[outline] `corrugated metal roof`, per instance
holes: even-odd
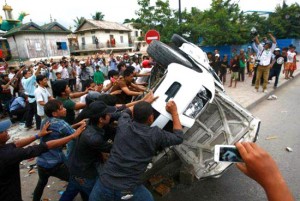
[[[123,25],[116,22],[104,21],[93,20],[89,19],[85,19],[85,23],[81,23],[83,24],[76,30],[76,32],[81,31],[90,30],[90,28],[88,29],[81,29],[82,25],[86,23],[89,23],[95,26],[95,29],[112,30],[124,31],[129,32],[132,30]]]
[[[68,34],[72,32],[68,30],[58,23],[57,22],[44,25],[45,26],[40,26],[33,22],[29,22],[27,23],[21,24],[21,25],[10,30],[5,34],[4,33],[3,37],[10,37],[8,36],[24,33],[64,33]],[[48,30],[49,27],[50,29],[52,25],[53,28],[53,25],[57,25],[63,29],[64,30]]]

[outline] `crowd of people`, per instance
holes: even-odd
[[[173,131],[169,132],[156,127],[150,127],[154,120],[154,116],[151,103],[157,99],[147,88],[147,80],[155,63],[150,57],[134,55],[131,59],[127,53],[121,57],[110,54],[108,60],[102,55],[97,54],[82,60],[71,58],[62,57],[60,61],[40,61],[28,66],[22,64],[17,72],[14,68],[9,68],[7,63],[0,69],[9,70],[9,74],[1,72],[1,112],[3,116],[7,114],[10,118],[0,122],[0,200],[22,200],[21,196],[19,164],[22,160],[37,156],[37,169],[39,178],[33,193],[33,201],[40,201],[49,177],[56,177],[62,180],[68,181],[68,186],[59,200],[63,201],[72,200],[79,194],[83,200],[139,200],[144,201],[153,200],[151,193],[142,183],[141,178],[152,158],[159,149],[183,143],[183,132],[178,113],[176,104],[173,100],[166,103],[166,109],[172,117]],[[264,187],[270,200],[274,200],[283,195],[289,200],[293,200],[285,182],[277,186],[266,179],[276,175],[279,180],[284,181],[276,165],[272,158],[260,148],[252,143],[243,143],[237,145],[246,164],[238,166],[244,173],[254,179]],[[239,76],[243,81],[244,75],[242,69],[247,67],[247,57],[242,51],[229,62],[227,56],[219,61],[220,54],[216,51],[214,55],[209,55],[213,67],[224,84],[229,65],[232,73],[231,86],[234,79],[235,84]],[[26,129],[33,129],[33,116],[35,120],[35,127],[37,134],[12,143],[8,143],[9,137],[7,130],[13,122],[24,121]],[[260,69],[264,63],[263,57],[268,58],[264,52],[273,52],[273,45],[261,45],[257,38],[256,42],[261,62],[257,68],[257,77],[260,81],[259,75],[265,78],[264,71]],[[261,171],[261,163],[256,163],[256,157],[268,157],[268,162]],[[24,147],[39,139],[41,144]],[[249,154],[249,149],[255,150],[258,154]],[[66,143],[67,150],[63,153],[63,147]],[[262,171],[271,168],[273,172]],[[249,65],[249,75],[253,71]],[[273,190],[278,189],[275,197]],[[139,99],[133,99],[138,96],[144,97]]]
[[[253,42],[250,47],[249,45],[246,52],[243,48],[239,52],[234,48],[230,56],[230,61],[225,53],[222,59],[218,50],[215,50],[214,53],[208,52],[208,58],[210,63],[224,85],[226,81],[226,74],[231,73],[229,87],[236,87],[238,82],[244,82],[245,78],[245,74],[252,78],[252,84],[255,88],[255,92],[259,92],[259,87],[262,86],[262,91],[267,94],[267,85],[275,76],[275,80],[273,88],[276,89],[278,85],[279,78],[281,71],[284,75],[284,79],[290,79],[294,77],[293,74],[297,67],[296,66],[296,47],[292,44],[281,49],[277,47],[276,39],[270,32],[267,38],[265,36],[261,42],[257,35],[253,40]]]
[[[134,55],[132,60],[126,52],[122,57],[118,56],[115,58],[114,54],[110,54],[108,60],[105,56],[97,54],[82,60],[71,58],[69,60],[65,57],[58,61],[52,59],[43,61],[35,62],[32,65],[26,66],[22,63],[17,71],[14,67],[8,67],[8,63],[5,62],[2,68],[0,83],[0,95],[1,99],[0,110],[0,114],[2,118],[9,115],[13,123],[19,121],[24,122],[26,128],[31,129],[33,125],[33,117],[35,117],[36,129],[40,129],[40,121],[44,116],[43,107],[47,101],[56,98],[62,98],[61,101],[65,102],[65,99],[82,97],[80,102],[72,104],[74,101],[67,100],[65,106],[68,110],[68,119],[70,114],[75,115],[71,110],[79,110],[85,107],[85,99],[86,95],[90,90],[104,94],[111,94],[116,96],[118,104],[124,104],[130,102],[133,96],[144,94],[146,82],[152,68],[153,63],[150,58],[145,56],[141,59],[139,55]],[[61,95],[60,89],[61,83],[66,83],[70,89],[65,95]],[[48,84],[50,86],[52,93],[47,90]],[[135,78],[137,84],[130,82]],[[73,119],[68,122],[72,123]]]

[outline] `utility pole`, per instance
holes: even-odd
[[[180,25],[182,21],[181,14],[181,0],[179,0],[179,9],[178,13],[179,19],[179,23]]]

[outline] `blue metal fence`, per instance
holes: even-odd
[[[238,53],[242,48],[246,52],[249,46],[251,47],[251,46],[250,42],[249,44],[239,45],[233,45],[215,46],[201,46],[202,50],[206,52],[210,52],[214,53],[214,50],[217,49],[219,50],[221,58],[226,54],[229,56],[229,60],[230,59],[232,52],[232,51],[235,47]],[[282,49],[282,48],[287,47],[291,44],[293,44],[295,47],[296,45],[296,50],[299,54],[300,52],[300,39],[277,39],[277,46]]]

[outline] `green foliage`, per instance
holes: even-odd
[[[170,38],[174,33],[178,33],[194,43],[198,43],[199,36],[203,38],[202,44],[205,45],[243,44],[248,42],[251,38],[250,33],[251,28],[254,27],[258,30],[260,36],[264,36],[271,30],[276,38],[300,38],[300,8],[299,4],[295,3],[289,6],[284,2],[282,6],[278,6],[274,13],[270,14],[269,17],[260,15],[256,12],[249,14],[240,10],[239,5],[231,0],[212,0],[211,7],[210,9],[202,11],[194,7],[190,11],[184,10],[181,12],[182,22],[180,25],[178,21],[178,10],[170,10],[169,0],[156,0],[155,5],[150,5],[150,0],[138,0],[138,4],[141,8],[135,13],[138,15],[138,19],[124,20],[127,22],[133,22],[135,28],[142,29],[143,33],[145,33],[150,29],[155,29],[160,32],[162,42],[170,43]]]
[[[103,21],[104,17],[104,13],[103,15],[102,12],[98,11],[94,14],[96,15],[92,15],[92,19],[95,20],[99,21]]]
[[[86,19],[83,17],[78,18],[80,17],[75,17],[77,18],[73,20],[75,24],[74,26],[76,30],[84,21]]]
[[[273,30],[275,35],[279,38],[300,38],[300,7],[298,3],[295,3],[289,6],[287,6],[284,2],[283,6],[277,6],[275,12],[269,16],[269,23]]]

